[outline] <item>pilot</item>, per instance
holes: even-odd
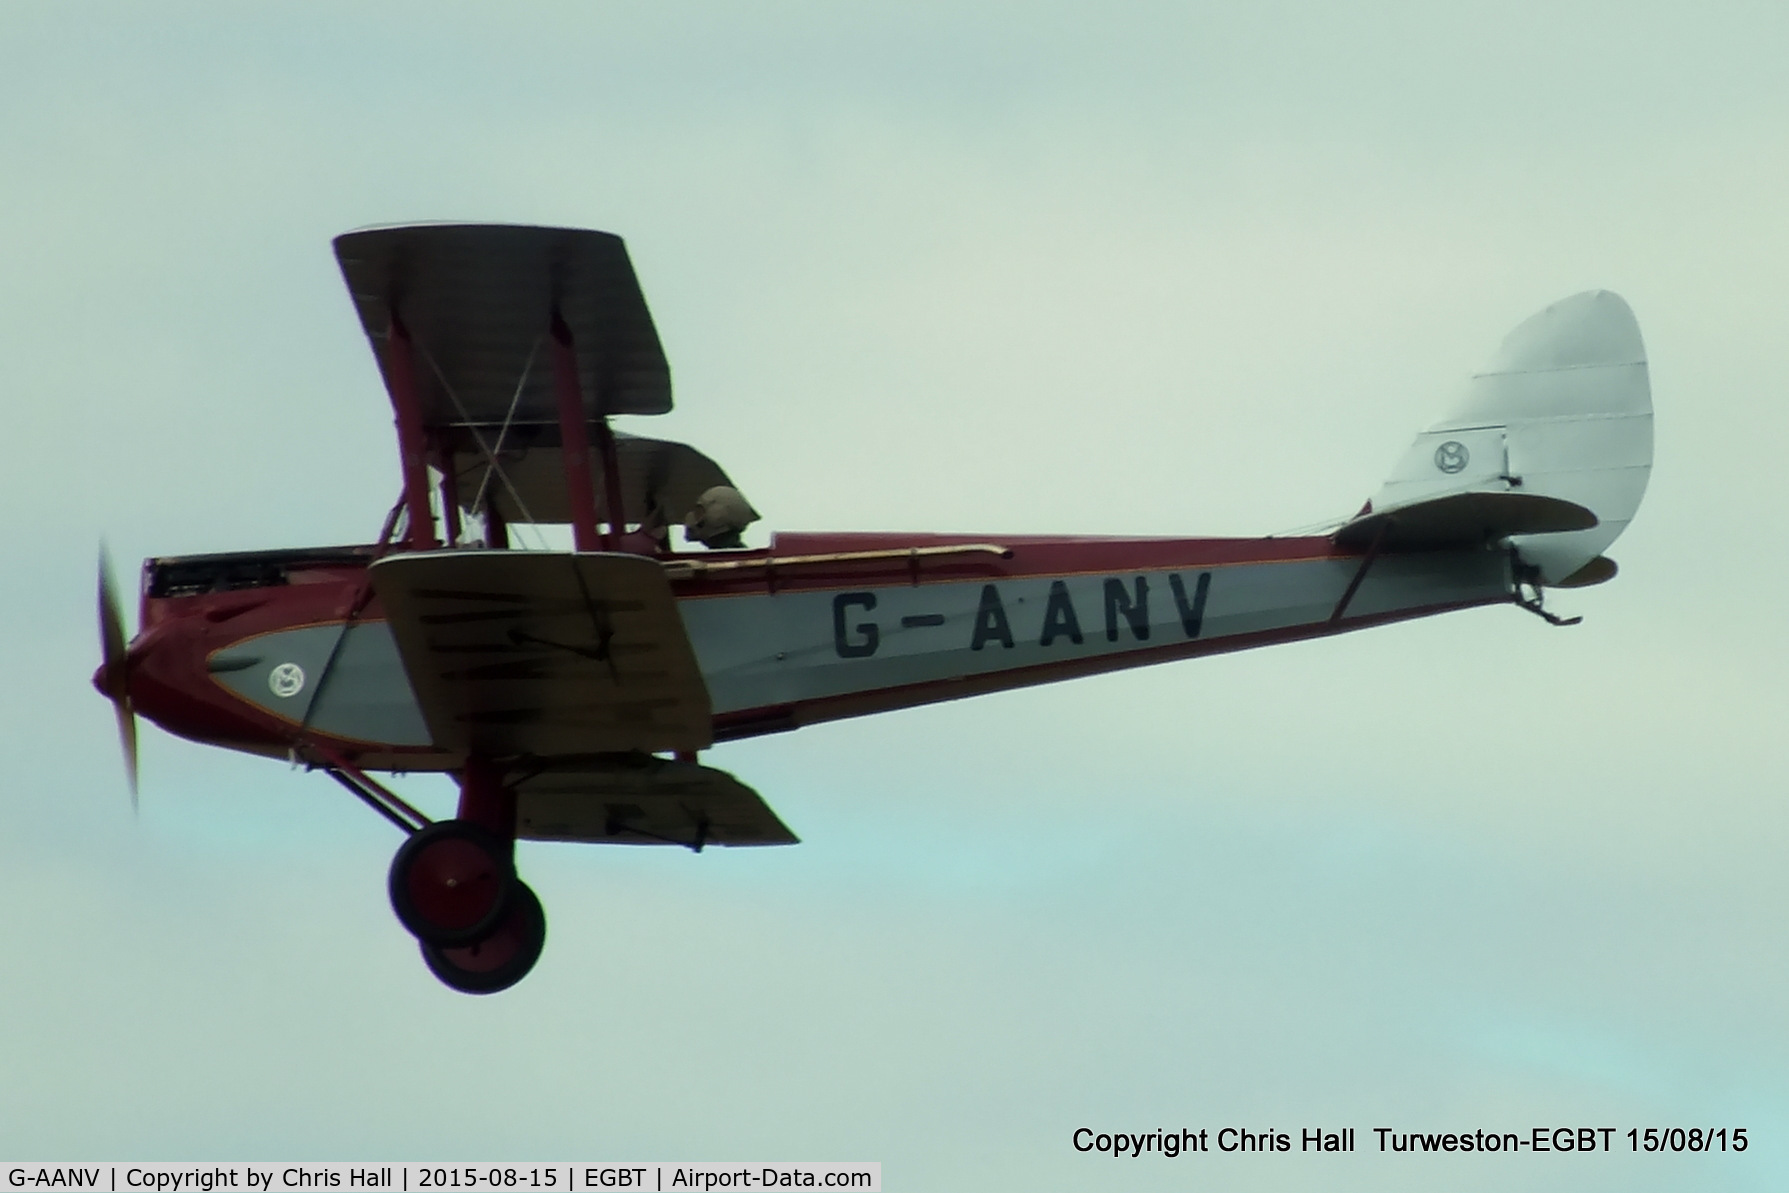
[[[686,541],[699,543],[710,549],[736,549],[744,546],[741,531],[760,517],[738,490],[730,486],[722,485],[709,488],[701,494],[695,506],[684,516],[684,532]]]

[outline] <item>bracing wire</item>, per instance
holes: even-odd
[[[437,377],[487,461],[487,468],[471,509],[479,510],[491,477],[494,473],[510,493],[541,550],[548,549],[548,544],[514,483],[501,466],[498,455],[511,424],[543,337],[537,335],[531,345],[529,354],[519,379],[494,448],[486,441],[437,362],[425,345],[417,345],[423,357]]]

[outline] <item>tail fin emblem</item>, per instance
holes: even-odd
[[[1470,460],[1470,453],[1463,443],[1451,440],[1441,444],[1434,453],[1435,466],[1443,473],[1456,474],[1464,470]]]

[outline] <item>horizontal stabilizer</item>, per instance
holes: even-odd
[[[1615,561],[1605,556],[1598,556],[1564,579],[1553,583],[1550,587],[1563,588],[1580,588],[1589,587],[1603,583],[1614,578],[1619,570]]]
[[[672,844],[698,849],[708,845],[744,846],[797,844],[797,839],[756,792],[724,771],[693,763],[638,754],[612,759],[579,761],[516,781],[519,835],[529,839],[624,844]]]
[[[1513,535],[1586,530],[1597,526],[1597,517],[1586,507],[1559,498],[1508,492],[1467,492],[1421,501],[1391,511],[1366,513],[1345,525],[1334,536],[1339,547],[1362,551],[1377,542],[1385,550],[1416,550],[1491,546]]]
[[[373,564],[370,574],[435,746],[493,757],[550,757],[626,751],[697,750],[712,744],[712,716],[709,695],[661,564],[652,559],[626,554],[456,550],[393,555]]]

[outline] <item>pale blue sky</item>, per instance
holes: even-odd
[[[1784,366],[1789,17],[1779,5],[1435,4],[964,5],[13,5],[0,9],[0,388],[14,441],[7,500],[0,886],[14,915],[0,1020],[0,1154],[57,1158],[350,1158],[879,1159],[890,1189],[1774,1189],[1789,1177],[1782,711]],[[805,840],[792,851],[683,853],[524,845],[521,862],[549,909],[547,955],[521,988],[479,1001],[438,988],[383,902],[393,832],[325,780],[145,732],[142,817],[131,821],[106,706],[93,692],[92,553],[103,533],[126,576],[144,555],[366,540],[398,488],[388,408],[327,248],[332,234],[368,223],[433,217],[574,223],[626,236],[673,364],[679,410],[651,426],[718,456],[775,528],[1265,534],[1350,511],[1511,325],[1565,293],[1607,286],[1634,305],[1653,360],[1659,465],[1611,585],[1559,599],[1586,623],[1564,631],[1503,609],[814,729],[716,750]],[[1510,1129],[1576,1124],[1747,1126],[1755,1149],[1724,1157],[1110,1161],[1072,1152],[1075,1127]],[[445,783],[415,779],[405,789],[441,808]]]

